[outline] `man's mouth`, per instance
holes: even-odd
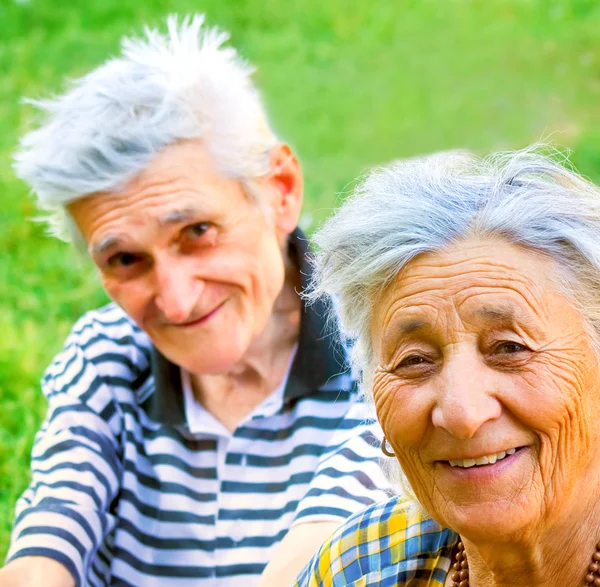
[[[495,463],[506,458],[507,457],[514,454],[519,449],[515,448],[512,448],[505,451],[494,453],[476,458],[472,458],[446,461],[453,467],[468,468],[476,466],[483,466]]]
[[[213,309],[197,318],[182,323],[176,324],[176,326],[184,328],[194,327],[203,323],[210,319],[224,304],[226,302],[222,302]]]

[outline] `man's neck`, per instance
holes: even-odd
[[[274,309],[264,330],[254,341],[242,359],[226,373],[215,375],[191,375],[192,390],[199,403],[225,426],[228,430],[233,431],[262,401],[279,387],[287,372],[293,351],[298,341],[302,303],[298,293],[298,271],[294,270],[287,278],[283,288],[274,305]]]

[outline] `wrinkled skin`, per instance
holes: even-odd
[[[572,577],[582,577],[596,542],[600,539],[598,433],[600,394],[598,363],[581,315],[558,289],[554,263],[536,252],[497,240],[465,240],[442,252],[419,255],[386,289],[375,303],[371,326],[375,363],[373,392],[378,416],[387,437],[420,502],[436,521],[460,533],[465,540],[472,569],[471,585],[512,585],[509,578],[520,577],[514,585],[579,585]],[[474,458],[517,447],[521,449],[492,475],[449,467],[448,460]],[[567,558],[573,566],[570,583],[549,577]]]
[[[269,330],[269,325],[278,315],[274,310],[281,297],[286,277],[287,252],[286,237],[296,228],[302,199],[302,183],[299,165],[286,146],[274,147],[271,159],[272,172],[256,180],[263,199],[260,206],[245,194],[239,181],[223,177],[201,143],[189,141],[169,146],[157,155],[145,171],[118,192],[92,194],[72,203],[68,208],[87,244],[107,292],[150,337],[157,348],[173,362],[193,374],[219,374],[231,372],[256,346],[257,356],[270,357],[275,351],[275,340],[283,348],[288,337],[290,349],[297,334],[297,320],[287,323],[287,317]],[[292,279],[288,301],[297,313],[298,302]],[[285,370],[287,357],[282,357],[280,370]]]

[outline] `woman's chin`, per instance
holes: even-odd
[[[432,517],[443,525],[452,529],[462,535],[483,538],[493,538],[503,534],[511,535],[532,523],[539,513],[538,500],[533,482],[535,463],[535,453],[525,446],[503,462],[488,466],[462,468],[443,463],[434,465],[434,472],[438,497],[444,495],[443,502],[431,504]]]
[[[441,525],[449,528],[469,540],[475,542],[497,541],[499,537],[513,537],[524,533],[525,529],[535,523],[535,515],[533,511],[525,511],[519,507],[517,510],[513,504],[507,503],[487,504],[473,504],[469,506],[450,506],[444,513],[443,519],[438,519],[434,516]]]

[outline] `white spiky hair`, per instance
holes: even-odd
[[[276,141],[268,123],[259,94],[251,79],[254,69],[230,47],[224,46],[229,37],[226,32],[204,26],[204,15],[194,15],[180,19],[173,14],[167,18],[167,33],[145,27],[144,38],[125,38],[122,42],[122,53],[73,83],[69,91],[56,99],[29,101],[43,111],[42,125],[23,136],[14,163],[16,173],[32,187],[41,208],[49,212],[48,221],[53,234],[68,241],[74,238],[73,227],[65,205],[90,193],[117,189],[145,168],[153,156],[170,144],[185,139],[202,139],[221,172],[228,177],[248,179],[264,174],[268,169],[269,153]]]

